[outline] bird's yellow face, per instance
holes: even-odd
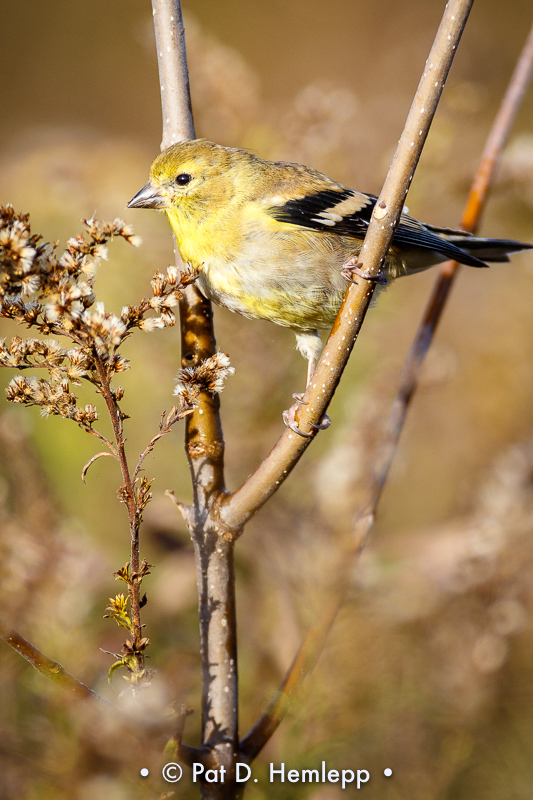
[[[204,260],[210,249],[220,245],[219,233],[239,196],[239,182],[242,178],[242,167],[243,151],[220,147],[200,139],[173,145],[156,158],[150,170],[150,181],[127,205],[131,208],[152,208],[166,211],[184,259],[196,264]],[[250,160],[254,160],[253,156],[245,154]]]
[[[223,162],[231,160],[217,150],[212,152],[204,147],[200,149],[196,140],[172,146],[157,157],[150,168],[150,182],[129,202],[128,207],[154,208],[167,210],[172,206],[180,207],[185,214],[189,211],[209,201],[210,204],[228,193],[227,171],[230,165]]]

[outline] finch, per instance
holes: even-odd
[[[308,382],[322,346],[318,330],[332,326],[351,278],[367,277],[357,261],[377,197],[350,189],[310,167],[294,163],[266,161],[242,149],[224,147],[200,138],[175,144],[160,154],[151,165],[149,182],[129,201],[128,208],[152,208],[166,211],[183,260],[199,270],[198,286],[205,296],[225,308],[251,318],[266,319],[295,331],[299,351],[308,359]],[[430,226],[403,212],[384,264],[382,281],[417,272],[449,259],[474,267],[487,267],[486,261],[509,261],[508,254],[533,247],[518,241],[474,237],[464,232]]]

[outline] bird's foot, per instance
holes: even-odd
[[[363,263],[356,260],[355,256],[343,265],[343,269],[341,271],[341,275],[349,281],[354,283],[354,276],[360,277],[366,280],[384,285],[387,281],[385,274],[381,271],[375,275],[371,273],[366,269],[362,269]]]
[[[314,433],[306,433],[300,430],[297,424],[295,414],[301,405],[307,405],[307,403],[303,401],[303,393],[294,393],[293,398],[297,401],[291,407],[283,412],[282,417],[284,424],[293,431],[304,438],[311,438]],[[325,430],[330,426],[331,421],[328,415],[324,414],[320,423],[321,424],[310,423],[312,428],[316,430]]]
[[[321,420],[320,424],[311,423],[311,427],[312,427],[317,430],[326,430],[331,424],[331,420],[328,414],[324,414]]]
[[[287,428],[291,429],[292,431],[305,438],[311,438],[314,433],[306,433],[300,430],[297,424],[296,417],[295,418],[296,412],[303,403],[302,398],[301,400],[302,395],[298,398],[294,395],[293,395],[298,401],[288,409],[283,411],[282,416],[283,421]]]

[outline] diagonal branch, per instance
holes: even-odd
[[[473,0],[450,0],[446,7],[390,168],[378,201],[375,206],[361,253],[365,268],[372,276],[379,273],[398,223],[402,208],[458,44],[468,16]],[[324,414],[339,382],[363,322],[374,291],[374,283],[363,279],[349,287],[313,377],[313,381],[306,391],[297,421],[298,427],[306,433],[313,433],[312,423],[318,423]],[[313,438],[303,438],[288,429],[282,435],[271,452],[254,473],[234,493],[221,497],[217,510],[218,519],[224,527],[237,531],[268,500],[290,473]]]
[[[358,518],[350,551],[344,561],[345,576],[351,571],[368,535],[404,422],[409,404],[417,385],[423,359],[430,345],[458,268],[456,262],[447,262],[442,268],[431,298],[406,361],[400,389],[391,414],[387,431],[378,456],[366,509]],[[477,229],[503,148],[533,70],[533,27],[516,67],[488,138],[468,199],[462,219],[462,228],[473,232]],[[241,742],[242,751],[248,760],[255,758],[282,721],[292,698],[316,663],[343,601],[346,582],[342,580],[338,596],[326,610],[319,621],[310,629],[274,697],[261,717]]]
[[[87,425],[83,426],[83,430],[88,433],[95,436],[106,445],[109,449],[111,454],[115,456],[118,460],[118,454],[116,449],[110,441],[92,426]]]
[[[0,621],[0,638],[21,655],[39,672],[61,686],[75,696],[82,699],[96,699],[107,703],[108,701],[100,696],[65,670],[59,663],[49,658],[19,634]]]
[[[277,729],[285,716],[294,695],[299,689],[305,678],[313,670],[324,647],[327,636],[333,625],[340,608],[340,603],[333,602],[328,607],[319,621],[309,629],[304,640],[273,698],[258,721],[242,739],[240,743],[240,752],[247,761],[252,761],[259,753]]]
[[[423,362],[431,344],[452,287],[458,274],[460,266],[456,261],[450,261],[443,265],[409,352],[404,367],[399,390],[391,412],[385,435],[378,454],[369,490],[367,506],[360,515],[357,523],[359,544],[363,543],[371,528],[379,501],[394,457],[410,403],[417,387]],[[462,215],[461,229],[475,234],[480,222],[505,143],[533,71],[533,26],[519,58],[489,135]]]
[[[159,432],[152,438],[143,452],[139,456],[132,478],[132,483],[135,485],[138,476],[141,470],[143,462],[146,458],[153,450],[157,442],[163,437],[170,433],[173,425],[187,415],[193,413],[194,409],[192,408],[179,409],[178,407],[174,406],[169,414],[165,417],[165,411],[163,413]]]
[[[81,700],[98,700],[117,713],[117,718],[124,723],[126,735],[138,735],[136,728],[131,726],[131,719],[120,709],[113,707],[109,701],[96,693],[69,673],[57,662],[49,658],[23,637],[0,621],[0,638],[21,655],[39,672]],[[205,754],[198,749],[180,744],[180,757],[185,763],[192,765],[195,761],[200,762],[205,758]]]

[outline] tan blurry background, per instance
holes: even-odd
[[[483,271],[464,269],[447,309],[421,388],[413,405],[370,547],[354,576],[354,592],[300,701],[264,753],[263,761],[284,761],[288,768],[310,768],[326,759],[330,768],[366,768],[372,772],[367,798],[529,798],[533,735],[531,546],[533,451],[533,256],[520,253],[512,262]],[[155,213],[124,210],[127,202],[146,181],[150,162],[159,149],[161,121],[151,15],[148,0],[38,3],[33,0],[2,7],[0,154],[0,202],[31,213],[33,230],[61,243],[80,230],[80,218],[124,216],[144,239],[138,252],[117,241],[98,273],[97,294],[114,311],[146,294],[152,273],[171,264],[172,250],[167,221]],[[441,1],[367,3],[357,0],[258,2],[183,1],[197,134],[224,144],[246,146],[261,156],[305,162],[358,189],[379,192],[442,11]],[[312,446],[288,483],[248,527],[237,551],[242,732],[254,722],[284,672],[308,622],[318,614],[335,572],[336,543],[357,507],[361,476],[395,392],[399,371],[436,274],[429,273],[395,283],[369,315],[332,408],[333,425]],[[111,575],[129,557],[125,512],[115,499],[120,477],[109,459],[93,465],[85,487],[78,477],[95,444],[73,424],[3,404],[0,414],[0,510],[1,598],[6,620],[81,679],[116,701],[122,680],[105,685],[111,659],[98,649],[118,650],[122,632],[102,616],[109,595],[119,590]],[[27,800],[154,797],[154,783],[137,777],[141,767],[160,770],[162,742],[155,736],[139,749],[119,741],[113,727],[72,704],[5,646],[0,647],[0,751],[4,797]],[[434,224],[457,225],[479,153],[531,22],[530,3],[477,0],[408,199],[411,214]],[[195,708],[186,739],[195,745],[199,724],[199,667],[194,565],[186,533],[163,491],[171,487],[181,500],[191,499],[181,431],[177,427],[145,464],[156,494],[144,528],[143,555],[157,566],[146,583],[149,601],[144,615],[156,677],[152,701],[155,709],[177,699]],[[218,343],[237,370],[222,395],[229,489],[243,480],[282,432],[281,413],[304,383],[305,367],[290,332],[215,310]],[[169,408],[179,354],[177,329],[137,335],[125,349],[133,368],[124,377],[130,453],[137,454],[155,432],[161,410]],[[481,233],[533,242],[533,95],[530,90],[519,115]],[[335,800],[356,790],[267,783],[260,766],[248,796]],[[0,336],[21,334],[3,323]],[[179,797],[197,796],[180,783]]]

